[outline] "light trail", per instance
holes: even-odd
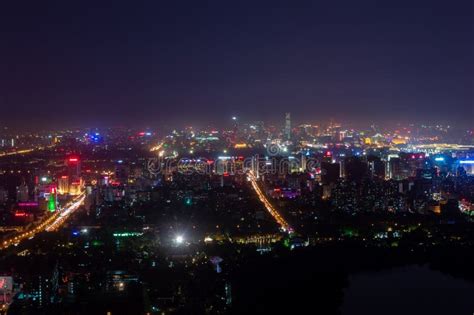
[[[164,143],[165,142],[162,142],[160,143],[154,147],[153,146],[150,150],[151,152],[158,151],[163,147]]]
[[[79,208],[85,199],[85,193],[83,193],[73,200],[74,201],[69,202],[63,210],[59,210],[55,212],[39,224],[29,230],[15,235],[7,239],[3,240],[0,244],[0,250],[8,248],[12,245],[16,245],[25,240],[33,238],[36,234],[45,231],[53,231],[60,227],[67,219],[71,214]]]
[[[36,150],[37,149],[26,149],[22,150],[9,152],[6,152],[0,153],[0,157],[7,156],[9,156],[21,154],[25,154],[30,153]]]
[[[266,209],[275,220],[280,226],[283,231],[288,232],[293,232],[293,230],[288,223],[273,206],[268,200],[258,185],[257,180],[255,176],[252,171],[249,171],[248,175],[248,179],[249,179],[253,188],[257,194],[258,198],[262,202]]]
[[[66,206],[59,214],[52,223],[47,225],[48,226],[44,229],[47,231],[54,231],[58,229],[67,219],[67,218],[81,206],[85,199],[85,193],[83,193],[77,197]]]
[[[28,149],[24,149],[15,151],[7,152],[2,152],[0,153],[0,157],[10,156],[17,155],[27,154],[32,152],[37,151],[43,150],[47,148],[51,148],[55,146],[53,145],[49,145],[51,146],[41,147],[37,147]]]
[[[36,234],[45,230],[46,226],[55,220],[55,218],[59,216],[59,212],[57,212],[47,218],[42,222],[40,224],[29,230],[11,237],[9,239],[3,240],[3,241],[0,246],[0,249],[5,249],[12,245],[13,245],[17,244],[26,239],[32,238]]]

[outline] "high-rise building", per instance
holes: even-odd
[[[353,156],[351,157],[345,158],[344,163],[344,167],[345,171],[344,172],[345,176],[348,181],[360,182],[361,181],[368,176],[368,166],[367,162],[358,157]]]
[[[291,117],[290,113],[285,113],[285,124],[284,133],[286,140],[291,140]]]
[[[8,192],[5,188],[1,187],[0,188],[0,203],[2,204],[7,202],[8,198]]]
[[[321,162],[321,182],[325,185],[331,184],[335,184],[338,180],[340,175],[340,164],[336,163]]]
[[[82,192],[81,191],[83,185],[83,182],[81,176],[81,163],[79,158],[77,157],[69,157],[66,162],[67,167],[68,189],[68,193],[71,195],[78,195]]]
[[[20,186],[17,187],[17,201],[20,202],[25,202],[29,200],[29,191],[28,187],[24,181]]]
[[[69,192],[69,177],[65,175],[63,176],[62,176],[57,180],[58,190],[59,194],[68,194]]]
[[[67,174],[72,180],[76,180],[80,177],[81,173],[81,165],[80,161],[78,157],[69,157],[66,162],[67,168]]]
[[[374,156],[370,156],[366,159],[368,160],[368,164],[369,172],[372,178],[384,179],[385,177],[385,171],[386,167],[384,162],[378,157]]]

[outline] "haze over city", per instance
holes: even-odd
[[[287,1],[191,2],[145,2],[132,5],[126,1],[86,4],[55,1],[22,3],[8,2],[1,5],[0,24],[3,35],[0,69],[2,124],[45,127],[53,123],[62,127],[145,123],[151,125],[170,123],[189,124],[198,123],[217,124],[235,113],[246,118],[276,122],[284,112],[291,111],[295,120],[306,122],[331,119],[360,122],[373,121],[381,123],[404,121],[426,123],[470,124],[473,107],[473,42],[472,1],[457,1],[455,5],[440,1],[417,1],[399,1],[382,5],[376,1],[348,1],[338,2],[300,1],[296,4]]]
[[[332,315],[469,314],[473,313],[474,271],[474,2],[466,0],[451,2],[435,0],[368,1],[261,1],[123,1],[97,2],[45,1],[7,2],[0,4],[0,235],[0,315],[31,314],[59,315],[316,314]]]

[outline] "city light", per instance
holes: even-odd
[[[184,241],[184,237],[181,235],[179,235],[175,237],[175,243],[179,245],[183,243]]]
[[[415,1],[379,2],[337,1],[237,2],[222,1],[211,6],[195,1],[110,2],[99,8],[66,1],[25,6],[9,0],[2,3],[2,47],[0,145],[0,315],[7,314],[250,314],[335,314],[339,313],[472,314],[474,243],[474,137],[472,81],[473,18],[472,1]]]
[[[249,171],[248,175],[248,179],[249,179],[254,190],[256,192],[259,199],[262,202],[266,209],[270,214],[276,221],[280,226],[281,230],[285,232],[293,232],[293,230],[290,226],[283,218],[279,213],[271,204],[266,197],[258,185],[256,177],[253,172],[254,171]]]

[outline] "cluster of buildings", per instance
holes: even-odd
[[[292,251],[305,246],[331,243],[349,239],[392,247],[404,243],[404,237],[422,228],[426,235],[443,235],[432,239],[432,244],[445,241],[469,244],[468,233],[460,230],[453,237],[442,225],[472,221],[474,194],[474,149],[471,137],[455,143],[451,140],[451,126],[410,126],[384,130],[375,126],[364,128],[345,127],[338,123],[294,125],[290,114],[286,114],[279,127],[267,125],[262,122],[243,123],[235,116],[229,129],[185,127],[165,133],[124,128],[58,131],[48,138],[52,145],[28,153],[0,157],[0,198],[1,238],[38,224],[51,213],[61,212],[63,205],[80,196],[86,196],[79,211],[65,221],[58,232],[42,234],[8,249],[16,259],[23,259],[23,268],[1,270],[0,284],[5,280],[4,301],[14,309],[49,309],[54,306],[73,307],[78,300],[85,301],[105,312],[117,302],[116,298],[132,297],[149,301],[142,306],[151,313],[183,311],[200,292],[191,285],[198,273],[210,281],[210,302],[199,307],[224,311],[232,305],[232,285],[227,273],[235,254],[249,249],[260,256],[281,246]],[[250,184],[249,174],[254,175],[264,196],[293,229],[295,233],[282,233],[266,205]],[[38,269],[28,271],[27,262],[38,260]],[[97,305],[94,295],[108,302]],[[6,257],[4,267],[14,262]]]

